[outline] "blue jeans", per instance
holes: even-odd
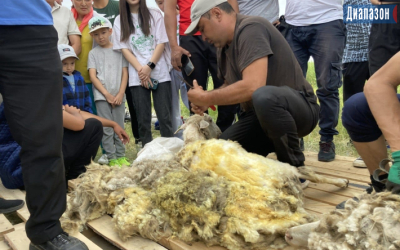
[[[303,71],[304,77],[306,77],[308,66],[308,62],[311,55],[314,60],[315,70],[318,88],[316,92],[320,103],[320,118],[319,123],[320,129],[321,141],[332,141],[334,135],[338,134],[336,127],[338,123],[339,109],[339,94],[338,90],[342,84],[342,59],[346,38],[346,29],[342,20],[337,20],[326,23],[304,26],[293,26],[288,33],[286,38],[294,53]]]

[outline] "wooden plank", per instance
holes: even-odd
[[[25,200],[25,195],[18,189],[8,189],[3,186],[1,182],[0,185],[0,196],[5,199],[18,199],[26,201]],[[25,222],[28,220],[29,216],[30,215],[26,205],[26,203],[22,208],[17,211],[17,215]]]
[[[305,205],[305,209],[308,211],[312,211],[314,212],[323,214],[328,213],[334,210],[335,208],[335,206],[325,203],[318,201],[306,198],[304,199]]]
[[[310,183],[307,189],[313,189],[323,191],[330,194],[334,194],[343,196],[345,198],[351,198],[355,196],[357,196],[365,192],[365,190],[363,189],[358,188],[349,186],[348,188],[341,188],[328,184],[322,184]]]
[[[176,238],[172,238],[168,239],[162,239],[159,243],[167,248],[171,250],[227,250],[226,248],[219,246],[206,247],[204,243],[197,242],[190,245],[187,244],[180,240]]]
[[[88,222],[87,225],[96,233],[97,233],[106,239],[114,245],[121,249],[127,249],[156,250],[165,250],[167,249],[158,244],[148,239],[145,239],[139,236],[131,237],[128,241],[124,242],[121,240],[113,228],[114,228],[114,224],[110,216],[106,215],[98,219]]]
[[[103,249],[101,248],[95,244],[90,240],[80,233],[79,233],[72,235],[72,236],[77,238],[86,244],[89,249],[90,250],[99,250]]]
[[[4,215],[5,214],[0,214],[0,241],[3,240],[4,240],[4,235],[10,232],[14,231],[14,227],[12,225]]]
[[[30,240],[27,237],[25,232],[19,231],[14,231],[5,235],[5,239],[9,245],[10,245],[13,250],[25,250],[29,249]]]
[[[18,224],[17,224],[13,226],[15,231],[21,231],[25,232],[25,223],[20,223]]]
[[[4,241],[0,241],[0,250],[11,250],[12,248]]]
[[[120,249],[116,247],[109,242],[105,239],[99,235],[93,232],[93,230],[89,228],[86,228],[82,233],[83,235],[94,243],[102,249],[105,250],[117,250]]]

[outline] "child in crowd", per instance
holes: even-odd
[[[62,63],[63,71],[63,105],[73,106],[81,110],[91,113],[93,113],[91,106],[92,106],[92,101],[90,97],[89,91],[87,87],[83,78],[79,72],[75,70],[75,62],[78,58],[74,50],[71,46],[64,44],[58,45],[58,49]]]
[[[112,30],[107,20],[103,17],[92,17],[89,22],[90,34],[95,41],[99,46],[95,47],[89,52],[88,67],[90,79],[94,86],[93,91],[94,99],[98,115],[101,117],[114,121],[122,127],[124,127],[125,106],[125,91],[128,79],[128,63],[121,53],[113,50],[113,45],[110,40]],[[102,144],[110,166],[115,166],[130,165],[125,156],[125,147],[112,128],[104,128]]]
[[[170,65],[165,55],[165,45],[168,41],[164,23],[164,18],[159,10],[147,7],[145,0],[134,1],[120,0],[120,15],[114,20],[113,48],[116,50],[121,50],[124,56],[130,64],[129,67],[129,84],[137,116],[139,127],[139,133],[143,146],[152,141],[151,124],[151,93],[153,96],[154,107],[160,123],[160,131],[162,137],[172,137],[174,132],[172,128],[171,119],[171,79],[169,73],[170,69]]]
[[[185,83],[180,79],[183,78],[182,73],[172,68],[170,72],[171,79],[172,109],[172,119],[171,119],[173,131],[177,131],[183,123],[181,116],[180,100],[179,96],[179,92],[181,93],[181,97],[184,104],[189,111],[190,111],[188,98],[187,93],[187,89]],[[176,11],[178,27],[177,28],[177,40],[179,45],[179,10],[178,5]],[[155,0],[158,6],[163,13],[164,11],[164,0]],[[167,59],[170,61],[171,50],[168,42],[166,45],[167,53]],[[182,131],[175,134],[176,137],[183,139]]]

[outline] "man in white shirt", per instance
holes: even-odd
[[[303,71],[305,77],[307,73],[308,63],[311,55],[314,59],[316,76],[318,88],[316,92],[321,106],[319,123],[321,139],[318,160],[327,162],[335,159],[335,146],[333,142],[333,136],[338,134],[336,127],[338,122],[339,110],[339,94],[338,89],[342,84],[342,58],[345,45],[346,35],[346,28],[343,22],[343,11],[342,0],[287,0],[286,11],[285,15],[286,21],[291,27],[286,38],[296,57]]]
[[[74,50],[78,55],[81,51],[81,40],[80,42],[81,33],[76,23],[72,13],[69,9],[65,7],[60,5],[56,0],[45,0],[51,6],[52,10],[51,10],[53,18],[54,26],[57,31],[59,40],[58,39],[58,44],[67,44],[74,48]]]
[[[240,14],[252,16],[257,16],[262,17],[273,23],[278,20],[279,16],[279,4],[278,0],[237,0]]]

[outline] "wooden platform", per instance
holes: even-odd
[[[309,187],[305,190],[305,207],[308,212],[318,216],[333,210],[336,205],[341,202],[364,192],[370,181],[367,169],[354,168],[352,164],[355,158],[337,156],[335,161],[327,163],[317,161],[317,153],[305,152],[306,160],[305,165],[310,166],[319,174],[334,177],[346,178],[350,180],[350,184],[348,188],[340,188],[326,184],[318,184],[310,183]],[[125,242],[120,240],[113,228],[114,226],[110,216],[106,215],[98,219],[87,223],[88,229],[76,236],[87,244],[90,250],[96,250],[100,249],[113,250],[122,249],[131,250],[135,249],[148,250],[221,250],[227,250],[222,247],[216,247],[208,248],[199,242],[189,246],[176,238],[170,239],[164,239],[158,243],[136,236]],[[29,241],[25,233],[25,223],[21,223],[16,225],[11,225],[4,215],[0,215],[0,250],[27,250],[29,245]],[[7,199],[24,199],[25,195],[21,190],[9,190],[5,188],[0,184],[0,197]],[[23,208],[17,211],[17,215],[25,222],[29,217],[29,212],[25,204]],[[270,155],[269,158],[275,159],[276,155]],[[73,182],[70,183],[71,188],[75,188]]]

